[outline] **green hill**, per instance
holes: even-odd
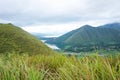
[[[43,43],[38,39],[32,35],[18,27],[15,26],[9,23],[10,24],[0,24],[0,53],[6,53],[16,51],[14,52],[22,53],[37,54],[44,54],[46,55],[54,53],[54,51],[52,50]]]
[[[99,27],[94,27],[87,25],[81,27],[80,28],[69,32],[65,34],[64,35],[50,41],[47,41],[47,43],[55,44],[59,47],[65,50],[70,51],[80,52],[81,51],[89,51],[97,49],[108,49],[106,50],[111,49],[111,50],[114,49],[119,49],[120,45],[120,31],[116,29],[111,28]]]

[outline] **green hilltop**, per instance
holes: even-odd
[[[14,25],[10,23],[8,24],[0,24],[0,53],[4,53],[15,52],[22,53],[37,54],[42,54],[46,55],[54,53],[54,51],[48,47],[42,42],[38,39],[32,35],[18,27],[14,26]]]
[[[75,30],[69,32],[63,35],[52,40],[45,41],[48,43],[55,44],[56,44],[56,45],[64,50],[71,51],[79,52],[82,51],[90,51],[98,49],[104,49],[108,50],[108,49],[110,50],[117,49],[117,51],[120,47],[120,30],[117,30],[120,28],[120,24],[119,27],[117,23],[115,27],[115,23],[113,28],[113,24],[109,24],[109,25],[106,26],[106,25],[98,27],[93,27],[89,25],[85,25]]]

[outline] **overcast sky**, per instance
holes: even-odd
[[[116,22],[120,22],[120,0],[0,0],[0,23],[12,23],[16,25],[21,27],[29,32],[44,33],[46,33],[51,34],[56,33],[56,35],[63,33],[62,34],[73,29],[79,28],[79,27],[83,25],[88,24],[95,26],[104,24],[109,23]]]

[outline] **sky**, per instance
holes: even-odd
[[[87,24],[94,26],[102,25],[104,24],[116,22],[120,22],[120,0],[0,0],[0,23],[13,23],[13,24],[18,26],[31,33],[37,33],[50,35],[57,36],[65,33],[72,30],[80,27]]]

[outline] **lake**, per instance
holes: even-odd
[[[44,42],[47,40],[40,40],[43,42],[49,47],[55,50],[59,50],[61,48],[59,48],[54,44],[49,44]]]

